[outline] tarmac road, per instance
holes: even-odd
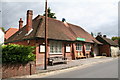
[[[47,75],[41,78],[118,78],[118,59],[116,59],[108,62],[107,62],[93,65],[82,69],[80,68],[79,70],[79,68],[76,70],[69,71],[62,73],[51,75]]]

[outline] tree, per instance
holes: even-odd
[[[112,37],[113,42],[114,40],[118,40],[118,37]]]
[[[56,19],[55,13],[52,13],[50,7],[48,9],[48,17]],[[44,17],[46,14],[43,14]]]
[[[91,31],[91,35],[94,37],[93,31],[92,33]]]
[[[5,33],[5,28],[4,27],[0,27],[4,33]]]
[[[120,37],[113,37],[111,38],[114,42],[114,40],[118,40],[118,44],[120,45]]]

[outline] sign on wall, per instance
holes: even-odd
[[[85,38],[83,38],[77,37],[76,40],[81,41],[86,41]]]
[[[66,46],[66,52],[70,52],[70,46]]]
[[[40,49],[39,47],[40,51],[39,49],[40,52],[45,52],[45,45],[40,45]]]

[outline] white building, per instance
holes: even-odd
[[[4,33],[0,27],[0,45],[4,43]]]

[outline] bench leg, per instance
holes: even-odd
[[[53,62],[51,62],[51,66],[53,66]]]
[[[67,64],[67,61],[65,61],[64,64]]]

